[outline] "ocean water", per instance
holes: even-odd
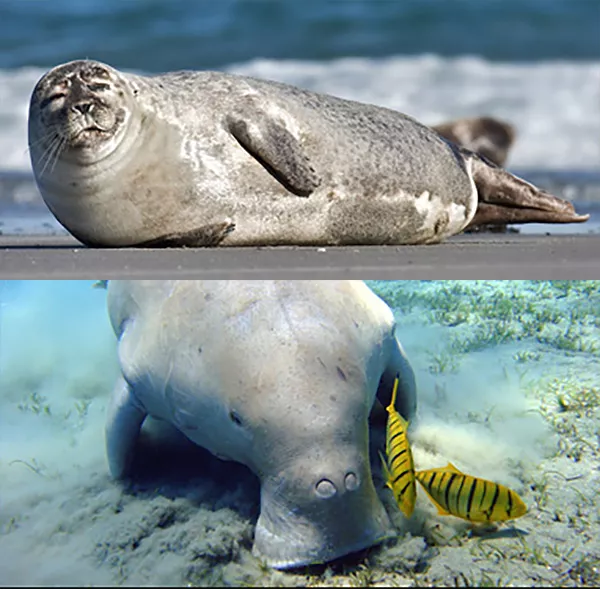
[[[341,585],[470,586],[596,586],[600,581],[600,337],[600,281],[371,281],[367,284],[394,310],[398,336],[417,375],[418,417],[410,433],[416,469],[440,467],[450,461],[465,472],[507,485],[521,495],[529,510],[524,517],[481,534],[471,534],[465,521],[440,515],[419,489],[414,516],[404,519],[383,483],[376,453],[371,456],[375,486],[399,534],[388,544],[313,570],[277,573],[264,568],[250,553],[259,504],[257,480],[246,468],[221,461],[164,429],[146,437],[137,449],[138,461],[133,481],[121,486],[109,478],[104,447],[104,424],[107,401],[118,372],[116,342],[106,313],[106,293],[88,281],[0,281],[0,583],[43,585],[149,584],[316,586]],[[382,424],[373,420],[370,430],[373,443],[382,440]]]
[[[515,125],[519,135],[508,160],[508,168],[527,177],[543,171],[547,186],[595,211],[600,202],[600,3],[594,0],[351,0],[308,1],[278,0],[3,0],[0,4],[0,214],[4,220],[3,232],[63,232],[42,204],[31,178],[26,137],[28,100],[34,84],[47,69],[62,62],[85,57],[102,60],[121,69],[149,73],[183,69],[217,69],[288,82],[311,89],[398,109],[430,125],[459,117],[485,115],[501,118]],[[571,231],[588,231],[592,225],[572,226]]]

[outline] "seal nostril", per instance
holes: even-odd
[[[328,499],[334,496],[338,492],[335,486],[330,480],[326,479],[322,479],[316,486],[316,492],[319,497],[323,499]]]
[[[81,103],[73,105],[73,109],[79,112],[84,115],[88,113],[92,110],[92,103],[86,102],[88,103]]]
[[[348,472],[345,478],[345,486],[348,491],[353,491],[357,489],[359,485],[359,483],[358,478],[355,473],[351,472]]]

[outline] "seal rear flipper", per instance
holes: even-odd
[[[466,228],[484,224],[498,224],[502,225],[516,223],[561,223],[584,222],[588,220],[589,215],[577,215],[571,202],[559,198],[538,188],[488,161],[478,155],[467,150],[461,150],[465,157],[471,161],[473,178],[478,192],[478,207],[475,215]]]
[[[137,401],[129,384],[120,376],[116,384],[108,407],[105,434],[106,449],[110,472],[115,479],[122,479],[128,476],[131,465],[136,444],[143,422],[147,415]]]
[[[251,113],[251,119],[250,124],[241,117],[234,115],[227,116],[227,125],[230,132],[245,150],[263,166],[269,173],[289,191],[297,196],[308,197],[320,185],[320,179],[312,166],[299,141],[283,126],[264,113],[257,111]]]

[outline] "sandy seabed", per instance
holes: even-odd
[[[259,486],[254,476],[244,466],[221,462],[158,423],[149,423],[139,444],[135,481],[125,488],[109,479],[104,453],[104,409],[117,372],[115,341],[105,312],[104,291],[92,289],[90,281],[2,282],[0,291],[0,584],[82,585],[117,584],[315,586],[508,586],[594,586],[600,581],[600,281],[442,281],[368,282],[396,312],[399,336],[416,371],[419,389],[419,418],[410,434],[417,469],[447,465],[448,460],[466,472],[508,485],[520,494],[530,509],[524,517],[483,533],[458,519],[440,516],[419,488],[416,511],[407,521],[383,484],[376,451],[384,436],[381,426],[372,425],[372,462],[376,487],[399,533],[395,540],[320,568],[286,573],[272,571],[250,555],[253,531],[258,513]]]

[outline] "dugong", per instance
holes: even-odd
[[[110,473],[118,480],[129,476],[136,440],[147,415],[170,422],[188,438],[220,458],[246,464],[261,481],[260,514],[256,525],[253,553],[274,568],[283,569],[325,562],[373,545],[393,535],[393,527],[374,489],[369,458],[369,414],[377,398],[384,406],[389,403],[393,379],[400,373],[400,387],[396,407],[407,420],[416,412],[415,375],[396,336],[394,316],[390,308],[361,281],[113,281],[108,283],[108,307],[110,320],[118,339],[118,355],[121,371],[107,412],[106,447]]]

